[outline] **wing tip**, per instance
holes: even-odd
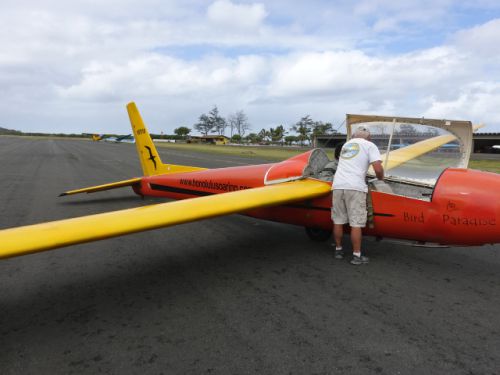
[[[137,107],[135,102],[134,101],[130,101],[132,102],[127,103],[126,107],[128,111],[133,110],[137,110]]]

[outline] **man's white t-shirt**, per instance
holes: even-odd
[[[371,163],[381,159],[380,152],[375,144],[362,138],[354,138],[344,144],[342,148],[337,169],[333,179],[332,190],[340,189],[367,192],[368,188],[365,180],[367,171]]]

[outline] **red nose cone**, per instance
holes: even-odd
[[[475,244],[500,243],[500,174],[464,169],[448,169],[443,173],[438,182],[433,195],[433,201],[439,208],[439,225],[439,229],[443,235],[443,242],[461,244]]]

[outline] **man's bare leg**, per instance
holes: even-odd
[[[337,249],[338,248],[342,248],[343,229],[343,224],[334,224],[334,237]]]
[[[344,254],[342,248],[343,229],[343,225],[339,224],[334,224],[334,228],[333,232],[335,240],[336,245],[334,254],[336,259],[343,259]]]
[[[351,239],[353,250],[353,259],[351,260],[351,264],[356,265],[365,264],[369,262],[369,258],[361,255],[362,232],[362,228],[358,227],[351,227]]]
[[[354,253],[359,256],[360,252],[361,252],[362,234],[362,228],[360,227],[351,227],[351,240],[353,249],[353,253]]]

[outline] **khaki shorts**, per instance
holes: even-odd
[[[338,190],[333,190],[332,199],[333,197],[332,208],[332,219],[335,224],[344,224],[348,223],[352,227],[365,227],[367,219],[367,206],[366,199],[367,193],[353,190],[344,190],[340,189]]]

